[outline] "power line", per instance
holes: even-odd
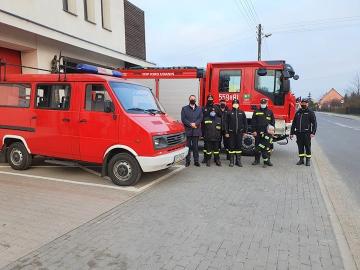
[[[256,25],[257,23],[255,18],[249,10],[244,4],[241,0],[236,1],[238,4],[239,2],[242,7],[242,9],[247,16],[249,20],[250,21],[251,21],[253,25]]]
[[[233,0],[238,10],[241,14],[245,20],[250,30],[253,31],[253,27],[254,28],[252,24],[251,19],[248,15],[240,6],[238,1],[237,0]]]
[[[257,23],[261,23],[261,21],[252,2],[251,0],[243,0],[244,2],[247,6],[256,22]]]

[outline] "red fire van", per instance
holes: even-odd
[[[164,169],[185,158],[188,151],[183,125],[167,115],[149,88],[144,86],[121,79],[121,72],[103,69],[84,64],[78,66],[77,70],[82,73],[72,74],[8,74],[0,73],[0,149],[6,153],[6,158],[13,169],[24,170],[31,166],[32,157],[35,155],[93,163],[102,165],[102,175],[110,177],[116,185],[132,185],[136,183],[144,172],[150,172]]]

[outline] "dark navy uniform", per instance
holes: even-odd
[[[299,159],[298,165],[304,164],[304,158],[306,157],[308,167],[310,165],[311,151],[311,135],[316,135],[317,126],[317,122],[316,117],[314,112],[306,107],[305,109],[301,108],[296,112],[291,128],[291,135],[296,135],[297,140],[298,150],[300,161]],[[307,103],[307,101],[302,101],[302,103],[305,102]]]
[[[214,159],[217,165],[221,167],[220,158],[220,152],[219,143],[221,139],[222,125],[221,118],[216,115],[214,117],[208,116],[204,119],[204,140],[206,143],[205,155],[205,159],[208,167],[209,165],[210,167],[210,163],[212,155],[214,155]]]
[[[248,128],[246,115],[245,112],[239,109],[234,108],[228,111],[226,115],[225,126],[225,131],[229,136],[229,144],[230,166],[234,166],[234,160],[236,156],[236,165],[242,167],[241,160],[242,148],[242,144],[243,134],[246,133]],[[238,100],[234,99],[233,104],[239,104]]]
[[[267,132],[267,128],[269,125],[274,126],[275,126],[275,120],[274,115],[272,111],[266,107],[267,108],[260,108],[255,110],[253,114],[252,121],[252,127],[253,131],[257,133],[255,137],[255,149],[256,151],[255,156],[255,160],[252,165],[256,165],[260,163],[260,158],[261,152],[257,151],[261,136],[263,134]],[[262,98],[261,103],[262,104],[267,104],[267,100]]]

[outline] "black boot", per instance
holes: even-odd
[[[211,159],[207,159],[206,162],[206,166],[209,167],[211,166]]]
[[[243,167],[241,160],[241,155],[240,154],[236,154],[236,165],[239,167]]]
[[[185,165],[185,167],[189,167],[190,165],[190,161],[188,160],[186,160]]]
[[[310,166],[310,158],[306,158],[306,166]]]
[[[299,161],[295,164],[298,165],[303,165],[304,163],[304,158],[302,157],[300,157]]]
[[[234,154],[230,154],[230,162],[229,167],[234,167],[234,157],[235,159]]]
[[[256,153],[255,158],[255,159],[253,163],[251,164],[254,165],[259,165],[260,163],[260,155],[257,155]]]
[[[265,161],[266,165],[272,167],[273,165],[270,159],[269,158],[266,162]]]
[[[219,157],[218,156],[215,160],[216,166],[221,167],[222,165]]]

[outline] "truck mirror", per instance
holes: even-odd
[[[263,68],[262,69],[258,69],[257,72],[258,76],[266,76],[267,74],[267,70]]]
[[[298,80],[299,79],[299,75],[294,75],[293,78],[294,80]]]
[[[288,79],[283,79],[282,82],[282,92],[286,93],[290,91],[290,80]]]
[[[113,102],[109,100],[106,100],[104,104],[104,112],[109,113],[114,112],[115,110],[115,108]]]

